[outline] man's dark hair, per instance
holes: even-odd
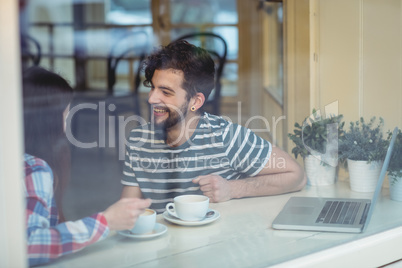
[[[155,70],[165,70],[170,69],[181,70],[184,74],[184,80],[182,86],[187,92],[187,98],[189,99],[194,96],[199,92],[204,94],[206,101],[214,86],[215,69],[214,62],[209,54],[206,50],[193,45],[184,40],[178,40],[162,48],[149,56],[145,62],[145,77],[144,86],[148,87],[152,86],[152,80]]]

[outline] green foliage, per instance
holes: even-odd
[[[389,175],[400,177],[402,177],[402,133],[401,129],[399,129],[395,142],[393,150],[388,168]],[[391,140],[392,136],[392,132],[390,130],[388,133],[387,143],[389,144]]]
[[[339,156],[341,160],[352,159],[350,160],[365,161],[380,161],[384,159],[386,153],[387,141],[383,137],[382,131],[384,124],[384,120],[380,117],[378,122],[376,125],[376,117],[372,117],[367,124],[361,116],[360,121],[352,122],[351,121],[349,129],[340,140],[339,149]]]
[[[293,134],[289,133],[288,136],[296,145],[292,150],[292,152],[295,156],[296,159],[300,155],[303,159],[310,154],[306,147],[307,146],[316,151],[323,154],[325,153],[326,146],[329,139],[327,131],[327,126],[331,124],[338,124],[338,133],[332,133],[341,137],[343,134],[343,130],[344,122],[342,122],[343,115],[333,116],[323,119],[318,115],[315,109],[313,109],[313,113],[311,117],[306,118],[304,122],[306,122],[304,129],[303,130],[303,126],[296,122],[294,132]]]

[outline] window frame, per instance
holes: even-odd
[[[18,23],[18,1],[3,1],[0,10],[0,36],[2,40],[8,40],[0,43],[0,86],[3,90],[0,100],[0,144],[0,238],[0,267],[27,267],[26,240],[26,232],[24,212],[25,203],[23,192],[23,169],[22,106],[22,94],[20,76],[21,65],[20,60],[20,47]]]

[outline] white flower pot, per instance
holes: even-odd
[[[307,177],[309,185],[316,186],[330,185],[335,183],[336,175],[336,167],[333,167],[329,165],[323,163],[322,164],[320,159],[311,155],[308,156],[304,158],[304,163]]]
[[[382,165],[382,161],[373,161],[369,163],[366,161],[358,161],[347,159],[348,166],[350,179],[350,185],[352,190],[358,192],[374,192],[376,187],[377,182],[380,174]]]
[[[401,201],[402,203],[402,177],[400,176],[395,176],[389,175],[388,178],[389,182],[390,196],[391,199],[397,201]]]

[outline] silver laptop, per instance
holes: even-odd
[[[377,200],[380,194],[382,186],[390,160],[397,133],[398,128],[395,128],[393,132],[392,137],[381,171],[380,175],[372,200],[367,199],[333,198],[307,197],[291,197],[282,210],[274,220],[272,226],[275,229],[294,230],[317,231],[339,232],[358,233],[363,232],[367,226],[369,222]]]

